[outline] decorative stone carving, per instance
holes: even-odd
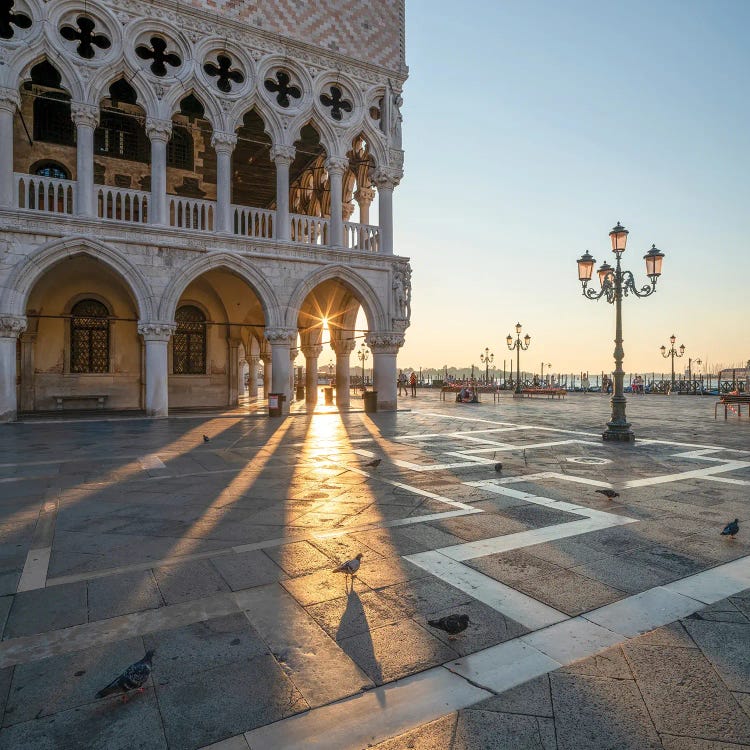
[[[236,133],[231,133],[219,131],[214,131],[211,138],[211,144],[218,154],[223,152],[230,153],[235,149],[237,141],[237,137]]]
[[[387,167],[379,167],[373,171],[371,179],[378,189],[392,189],[399,184],[402,174],[400,170]]]
[[[168,47],[168,42],[160,36],[152,36],[149,41],[151,46],[141,45],[136,46],[135,51],[136,55],[143,60],[151,60],[150,69],[155,76],[162,77],[166,76],[168,72],[167,66],[177,69],[182,65],[182,59],[175,53],[167,51]]]
[[[404,345],[405,339],[404,334],[396,331],[382,332],[368,333],[366,338],[368,346],[375,353],[389,353],[393,354],[397,353],[399,348]]]
[[[264,331],[264,335],[266,339],[271,345],[277,344],[290,344],[296,341],[297,333],[297,329],[277,327],[279,328],[266,328]]]
[[[73,42],[77,42],[76,51],[79,56],[87,60],[91,60],[96,56],[97,50],[108,50],[111,46],[111,40],[105,34],[93,33],[97,23],[89,17],[81,15],[76,18],[75,22],[75,26],[68,24],[63,25],[60,29],[60,34],[65,41]]]
[[[354,198],[360,206],[364,205],[369,206],[375,198],[375,190],[369,187],[360,187],[353,195]]]
[[[100,114],[99,107],[79,102],[72,102],[71,107],[71,118],[75,125],[84,125],[94,130],[99,124],[99,116]]]
[[[332,85],[329,88],[329,93],[321,93],[320,100],[324,107],[330,110],[330,115],[332,119],[338,122],[342,121],[345,113],[350,114],[353,110],[353,106],[352,102],[344,97],[344,93],[340,86]]]
[[[176,324],[167,322],[139,322],[138,327],[138,333],[143,336],[144,340],[149,341],[168,341],[174,333],[176,329]]]
[[[11,316],[0,316],[0,338],[17,338],[26,330],[27,324],[27,317],[10,315]]]
[[[240,84],[244,82],[245,78],[244,74],[233,66],[233,61],[228,55],[222,54],[217,55],[217,64],[210,61],[206,62],[203,66],[204,73],[212,78],[216,78],[216,85],[219,90],[224,93],[231,93],[233,83]]]
[[[278,105],[283,108],[289,108],[292,103],[290,99],[301,99],[302,94],[301,90],[298,86],[291,84],[291,77],[286,71],[278,70],[275,74],[276,81],[271,78],[267,78],[264,82],[264,86],[267,91],[275,95],[275,100]]]
[[[395,314],[395,318],[401,320],[410,321],[411,305],[411,270],[408,264],[404,263],[395,263],[391,266],[393,271],[392,282],[393,298]]]
[[[322,352],[323,347],[319,345],[312,346],[305,346],[301,347],[302,354],[306,359],[313,358],[318,358]]]
[[[166,142],[168,142],[171,136],[172,130],[172,124],[171,120],[164,120],[153,118],[146,118],[145,129],[150,140],[160,140]]]
[[[32,19],[24,13],[13,11],[14,2],[5,2],[0,7],[0,39],[9,40],[15,36],[15,27],[22,30],[30,28],[32,24]]]
[[[330,156],[325,161],[324,165],[329,174],[337,172],[343,175],[344,171],[349,168],[349,162],[346,158],[334,156]]]
[[[271,160],[278,164],[281,163],[286,163],[291,164],[294,159],[296,154],[296,150],[294,146],[284,145],[274,145],[270,150],[270,156]]]
[[[12,115],[20,105],[20,96],[17,90],[4,87],[0,87],[0,110],[10,112]]]
[[[338,339],[332,338],[330,342],[330,346],[337,356],[345,356],[350,354],[356,348],[356,343],[354,339]]]

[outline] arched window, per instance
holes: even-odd
[[[136,118],[128,115],[110,111],[101,113],[100,124],[94,133],[95,153],[111,157],[146,163],[150,160],[150,143],[143,126]]]
[[[36,96],[33,105],[33,136],[35,141],[45,142],[71,146],[75,145],[75,131],[71,117],[71,107],[69,99],[66,95],[50,92]]]
[[[194,166],[193,139],[186,127],[174,126],[167,147],[167,165],[171,167],[188,170],[192,171]]]
[[[173,340],[173,374],[205,374],[206,368],[206,317],[200,309],[191,305],[186,305],[178,308],[175,318],[177,325]]]
[[[58,179],[70,180],[70,174],[66,168],[56,162],[48,161],[38,163],[32,167],[31,171],[34,175]]]
[[[71,345],[70,368],[71,373],[105,373],[109,371],[109,313],[105,305],[95,299],[84,299],[74,305],[71,311]]]

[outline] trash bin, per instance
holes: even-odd
[[[282,393],[268,393],[268,411],[269,417],[278,417],[282,416],[282,405],[285,400],[285,395]]]
[[[304,400],[305,396],[305,386],[299,384],[296,388],[296,401],[300,401]]]
[[[365,413],[373,413],[377,412],[377,399],[378,391],[365,391],[363,395],[364,403],[364,409]]]
[[[324,395],[324,401],[325,405],[333,405],[333,387],[323,387]]]

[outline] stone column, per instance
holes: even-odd
[[[274,229],[274,235],[277,240],[290,241],[291,233],[289,211],[290,200],[289,181],[289,171],[290,165],[294,159],[296,151],[293,146],[278,145],[271,149],[270,156],[276,166],[276,217]]]
[[[336,403],[339,408],[350,406],[350,356],[355,347],[355,341],[352,339],[331,339],[331,346],[336,355]]]
[[[14,140],[14,116],[17,109],[20,105],[20,96],[15,89],[0,87],[0,144],[3,144],[0,148],[0,207],[7,208],[13,208],[16,204],[14,181],[14,150],[13,146]]]
[[[284,328],[265,328],[264,335],[271,348],[272,374],[271,383],[271,392],[284,394],[285,398],[282,408],[282,413],[288,413],[291,398],[289,378],[290,364],[290,350],[292,341],[296,340],[297,330]]]
[[[82,103],[74,102],[71,106],[71,116],[76,127],[77,149],[77,188],[75,213],[79,216],[86,217],[96,217],[98,213],[94,197],[94,132],[99,123],[99,107]]]
[[[348,160],[340,157],[329,157],[324,164],[329,176],[330,202],[330,219],[328,245],[337,248],[343,247],[343,242],[342,185],[344,172],[348,167]]]
[[[27,331],[21,335],[20,340],[21,344],[20,371],[20,410],[25,412],[34,410],[35,406],[35,389],[34,385],[35,363],[35,348],[37,333],[32,333]]]
[[[248,395],[250,400],[257,401],[257,394],[258,388],[257,383],[257,379],[260,357],[256,355],[250,355],[245,358],[249,368],[248,381]]]
[[[168,347],[169,341],[176,328],[175,323],[153,322],[139,322],[138,333],[143,337],[145,344],[146,408],[147,416],[154,417],[168,417]]]
[[[367,188],[362,187],[355,192],[353,197],[359,206],[360,214],[360,224],[370,224],[370,219],[369,215],[370,207],[375,197],[375,190],[369,187]]]
[[[267,399],[269,393],[272,389],[272,373],[271,350],[267,341],[263,339],[261,344],[260,355],[264,363],[263,382],[263,398]]]
[[[385,333],[372,333],[367,336],[367,343],[373,355],[374,388],[378,393],[378,411],[392,411],[397,409],[397,366],[396,359],[398,351],[404,342],[404,334],[395,332],[387,332]]]
[[[17,414],[17,370],[16,366],[17,340],[26,328],[27,322],[25,316],[4,315],[0,317],[0,423],[15,421]]]
[[[299,349],[295,347],[290,347],[290,364],[289,377],[290,397],[290,401],[296,400],[295,384],[295,380],[294,363],[299,352]]]
[[[389,172],[380,169],[375,171],[373,178],[378,190],[379,200],[379,254],[394,255],[393,240],[393,191],[399,180]]]
[[[229,392],[228,403],[229,406],[237,406],[239,402],[239,347],[242,342],[240,339],[233,339],[231,338],[227,341],[229,353],[228,374],[229,378],[228,387]]]
[[[302,346],[302,352],[305,358],[305,386],[306,392],[305,397],[306,403],[309,407],[313,407],[317,404],[318,392],[318,359],[322,351],[322,346],[317,345]]]
[[[212,136],[211,143],[215,150],[217,158],[217,197],[214,227],[217,232],[224,233],[233,233],[233,227],[231,203],[232,199],[232,171],[231,164],[233,151],[237,142],[237,134],[215,131]]]
[[[169,219],[167,204],[167,184],[166,179],[167,157],[167,144],[170,138],[172,130],[172,120],[163,120],[147,117],[145,129],[151,143],[151,195],[149,209],[149,223],[159,225],[169,225]]]

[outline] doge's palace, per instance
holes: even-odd
[[[293,396],[293,362],[304,356],[308,403],[315,404],[320,350],[328,338],[334,353],[338,406],[349,407],[350,355],[362,334],[371,350],[379,409],[396,407],[396,356],[410,319],[411,268],[393,244],[393,193],[402,176],[401,91],[405,80],[403,0],[262,0],[253,3],[228,0],[6,0],[0,3],[0,421],[13,421],[19,413],[71,409],[144,410],[149,416],[166,416],[171,408],[237,406],[245,373],[264,372],[264,391],[286,394],[285,410]],[[359,312],[366,318],[366,331],[356,330]]]

